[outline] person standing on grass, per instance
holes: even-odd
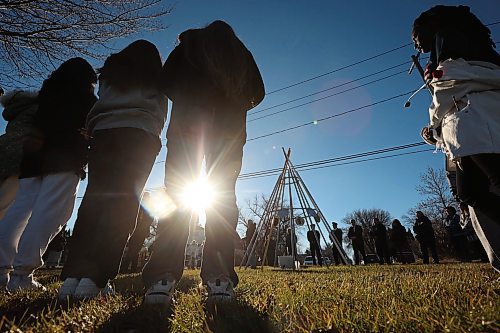
[[[474,228],[488,254],[492,267],[500,271],[499,247],[500,218],[500,56],[495,49],[495,43],[491,37],[491,32],[470,10],[468,6],[446,6],[438,5],[422,13],[413,23],[412,36],[416,49],[421,53],[431,53],[424,75],[425,80],[432,89],[433,101],[429,108],[430,123],[420,131],[422,136],[429,144],[434,144],[445,152],[448,159],[457,164],[456,185],[458,198],[469,205]]]
[[[321,266],[323,262],[322,258],[320,244],[320,235],[319,231],[315,229],[315,224],[311,224],[311,228],[307,233],[307,238],[309,242],[310,248],[310,252],[312,257],[313,263],[313,265],[316,265],[316,259],[320,267]]]
[[[213,185],[215,192],[215,201],[206,211],[205,241],[201,273],[202,283],[208,291],[208,301],[229,300],[234,298],[233,288],[238,284],[238,277],[234,269],[234,242],[237,238],[236,227],[238,219],[238,210],[236,204],[235,185],[242,163],[243,147],[246,141],[246,113],[261,102],[265,94],[262,78],[253,57],[228,24],[222,21],[215,21],[204,28],[187,30],[179,35],[179,43],[169,56],[164,65],[165,88],[167,95],[173,102],[171,117],[167,133],[167,155],[165,167],[165,183],[167,193],[177,205],[177,211],[159,222],[159,230],[154,251],[143,271],[143,279],[146,286],[145,303],[169,306],[175,285],[182,275],[184,264],[184,254],[188,233],[190,211],[182,205],[181,194],[187,185],[199,177],[203,158],[205,162],[208,181]]]
[[[160,136],[165,122],[167,111],[167,99],[161,91],[160,86],[161,70],[162,66],[160,54],[154,44],[144,40],[137,40],[119,52],[108,57],[99,72],[99,101],[94,105],[87,118],[87,129],[91,137],[89,159],[89,176],[87,188],[79,210],[69,248],[68,258],[60,276],[64,281],[59,291],[58,297],[63,300],[69,297],[80,298],[90,298],[113,292],[109,281],[115,278],[119,270],[122,255],[127,242],[135,227],[143,190],[157,154],[161,147]]]
[[[356,220],[352,219],[351,222],[351,226],[348,231],[348,237],[351,241],[353,249],[355,262],[356,266],[360,264],[360,260],[359,255],[361,253],[364,262],[366,263],[366,255],[364,246],[363,231],[362,227],[356,223]]]
[[[433,263],[438,264],[439,260],[437,253],[436,246],[434,231],[431,221],[420,211],[416,211],[416,220],[414,225],[413,230],[416,234],[416,238],[420,245],[421,250],[424,264],[429,264],[429,249],[433,259]]]
[[[38,107],[38,92],[34,91],[14,90],[4,95],[2,88],[0,102],[4,109],[2,113],[3,118],[7,121],[7,125],[5,129],[5,134],[0,136],[0,155],[2,159],[0,162],[0,220],[2,219],[15,198],[19,185],[20,164],[22,159],[24,142],[29,135],[32,129]]]
[[[388,251],[387,231],[386,227],[382,223],[376,216],[373,220],[373,226],[371,232],[374,241],[377,254],[380,264],[385,264],[383,263],[391,264],[389,250]]]
[[[44,289],[42,285],[33,278],[34,271],[43,265],[42,256],[50,242],[67,222],[72,213],[80,180],[85,177],[84,168],[87,162],[88,141],[83,131],[86,117],[96,100],[94,88],[97,78],[93,68],[87,61],[81,58],[73,58],[65,62],[44,81],[38,96],[38,109],[36,113],[33,130],[23,145],[23,155],[20,166],[19,187],[15,200],[0,223],[0,278],[4,283],[8,280],[7,289],[11,291],[21,289]]]
[[[390,241],[395,260],[397,260],[404,264],[410,263],[410,261],[405,253],[410,251],[410,247],[408,243],[407,236],[407,232],[398,219],[394,219],[392,223],[392,227],[390,235]]]
[[[287,255],[292,256],[296,259],[297,253],[297,237],[295,233],[294,232],[292,236],[292,232],[291,228],[287,228],[285,236],[286,240],[285,242],[287,253]]]
[[[342,229],[338,228],[338,224],[336,222],[332,222],[332,229],[329,236],[332,243],[336,242],[342,251],[343,234]],[[343,264],[345,264],[342,258],[341,252],[339,252],[339,251],[335,245],[336,244],[332,244],[333,257],[336,265]]]
[[[468,247],[468,243],[465,230],[461,228],[460,221],[460,217],[453,206],[448,206],[445,210],[447,215],[444,220],[444,224],[449,236],[450,241],[453,247],[458,258],[462,262],[470,262],[470,256]]]
[[[198,249],[198,245],[196,241],[197,240],[192,240],[192,242],[186,246],[186,251],[187,267],[190,269],[194,269],[196,266],[196,260],[198,253],[197,254]]]

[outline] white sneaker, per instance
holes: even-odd
[[[11,276],[9,281],[7,285],[7,290],[12,292],[20,290],[34,290],[38,289],[46,292],[46,288],[40,283],[34,279],[32,274],[27,275],[15,274],[14,272]]]
[[[73,294],[74,299],[88,299],[95,298],[101,296],[111,296],[115,295],[114,289],[108,281],[107,285],[103,288],[99,288],[92,279],[88,278],[81,278]]]
[[[207,281],[205,286],[207,290],[207,302],[212,303],[210,302],[219,303],[225,303],[233,301],[235,299],[234,288],[233,282],[229,278],[225,277],[219,277],[209,281]]]
[[[68,278],[64,280],[64,281],[58,292],[58,296],[57,296],[60,301],[64,301],[73,296],[78,285],[81,279],[77,278]]]
[[[169,280],[165,279],[157,282],[150,287],[148,289],[145,294],[144,299],[144,304],[156,305],[160,305],[164,307],[169,307],[172,301],[173,297],[174,290],[176,282],[175,280]]]

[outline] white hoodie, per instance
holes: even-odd
[[[141,89],[119,90],[101,81],[98,93],[99,99],[94,105],[87,117],[87,128],[90,135],[94,130],[99,130],[115,128],[136,128],[141,129],[150,133],[159,138],[165,123],[167,114],[167,97],[164,95],[152,89],[148,88]]]
[[[442,134],[438,139],[438,147],[443,148],[451,159],[455,159],[466,156],[484,153],[500,153],[500,67],[488,62],[457,60],[449,60],[442,62],[436,70],[441,70],[443,74],[441,78],[434,78],[431,83],[434,89],[433,101],[429,109],[430,121],[431,128],[436,129],[441,126]]]

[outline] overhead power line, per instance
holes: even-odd
[[[324,164],[329,163],[337,162],[350,159],[364,157],[379,154],[417,147],[424,145],[426,145],[426,143],[422,141],[414,143],[408,144],[395,146],[359,153],[337,157],[321,160],[294,165],[296,169],[298,169],[310,167]],[[268,173],[280,171],[283,169],[281,168],[277,168],[273,169],[269,169],[249,173],[241,174],[240,177],[245,177],[258,175]]]
[[[294,126],[266,134],[251,138],[246,140],[247,142],[252,141],[271,136],[293,130],[303,127],[311,125],[315,125],[320,122],[324,121],[351,113],[365,109],[369,107],[387,102],[401,97],[409,95],[415,91],[414,90],[407,92],[403,93],[369,104],[336,114],[309,122]]]
[[[297,105],[281,110],[263,115],[246,121],[247,123],[255,121],[269,117],[278,114],[285,112],[304,106],[324,100],[335,96],[367,86],[372,84],[377,83],[404,73],[407,73],[407,69],[399,72],[377,79],[370,81],[360,85],[343,90],[320,98],[316,99]]]
[[[360,64],[377,58],[396,51],[406,47],[412,45],[412,43],[408,43],[398,47],[388,50],[367,58],[358,61],[341,67],[319,75],[297,82],[281,88],[276,89],[272,91],[266,93],[266,95],[270,95],[290,88],[325,76]]]
[[[404,48],[408,46],[413,45],[413,43],[408,43],[398,47],[385,51],[375,55],[344,66],[338,68],[318,75],[312,77],[298,82],[282,87],[266,93],[266,95],[270,95],[290,88],[297,86],[331,74],[357,65],[377,58],[391,53]],[[492,26],[500,24],[500,21],[496,21],[485,25],[486,26]]]
[[[412,63],[412,61],[407,61],[397,65],[391,66],[370,74],[348,81],[336,85],[304,96],[297,98],[265,108],[264,109],[256,110],[254,109],[249,111],[248,114],[251,115],[259,113],[281,106],[301,100],[310,97],[332,90],[370,77],[377,75],[402,66],[404,65],[408,65]]]
[[[409,155],[426,152],[434,151],[434,148],[425,148],[427,149],[422,149],[414,151],[408,152],[404,152],[400,153],[368,158],[359,159],[351,161],[333,163],[331,164],[305,168],[299,169],[297,170],[302,172],[339,166],[352,164],[370,161],[379,160],[397,157]],[[266,177],[279,175],[281,172],[281,170],[265,174],[247,177],[237,178],[240,180],[246,180]]]

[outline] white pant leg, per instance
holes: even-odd
[[[8,210],[5,216],[0,222],[0,269],[7,269],[11,267],[18,248],[18,244],[22,234],[24,231],[30,217],[40,189],[41,183],[41,178],[34,177],[32,178],[28,178],[20,179],[19,184],[19,188],[14,202]]]
[[[18,251],[13,263],[14,269],[21,273],[30,273],[35,269],[43,265],[42,256],[46,250],[48,245],[66,223],[72,214],[80,179],[73,171],[48,175],[43,177],[40,193],[34,206],[32,214],[19,242]]]
[[[17,174],[16,176],[12,176],[6,179],[0,183],[0,221],[4,217],[8,209],[14,201],[19,187],[19,180]]]
[[[472,223],[474,229],[489,259],[490,263],[495,270],[500,273],[500,227],[498,223],[490,219],[484,215],[480,212],[469,206],[469,210]]]

